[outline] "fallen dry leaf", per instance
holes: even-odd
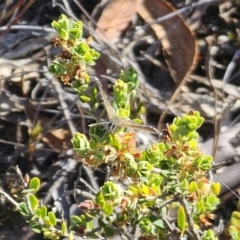
[[[128,25],[135,13],[137,7],[141,1],[142,0],[113,0],[108,2],[105,6],[101,16],[96,25],[100,28],[95,30],[99,34],[103,33],[100,31],[103,31],[106,38],[111,42],[115,40],[120,36],[122,32]]]
[[[167,19],[159,23],[155,23],[150,25],[153,30],[160,41],[164,49],[165,57],[167,63],[171,74],[176,83],[180,84],[180,83],[187,75],[194,64],[194,61],[196,53],[196,43],[195,38],[193,34],[188,27],[183,19],[179,15],[175,15],[175,16]],[[142,18],[148,23],[151,23],[158,18],[163,17],[170,13],[174,12],[174,8],[164,1],[160,0],[146,0],[138,6],[137,11]]]
[[[45,135],[43,136],[42,140],[55,150],[59,152],[61,152],[63,150],[64,146],[64,142],[66,142],[70,140],[71,138],[71,134],[69,130],[68,129],[60,128],[61,129],[56,129],[49,132]]]

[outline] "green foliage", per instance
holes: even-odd
[[[16,209],[22,214],[34,232],[39,233],[43,233],[44,237],[48,239],[52,239],[55,240],[60,239],[63,237],[68,237],[68,239],[73,239],[73,234],[68,228],[65,220],[57,218],[54,212],[48,211],[46,206],[42,205],[38,199],[35,194],[38,190],[40,186],[40,180],[35,177],[30,180],[29,189],[24,189],[18,197],[22,198],[22,202],[18,203],[12,200],[16,205]],[[7,197],[10,199],[10,196]]]
[[[201,236],[201,240],[218,240],[217,236],[216,238],[214,232],[210,229],[211,230],[204,231],[203,235]]]
[[[34,190],[34,192],[37,192],[39,190],[40,184],[40,180],[36,177],[35,177],[31,179],[29,184],[29,188]]]
[[[231,219],[230,217],[230,222],[229,233],[232,238],[232,239],[236,240],[239,240],[240,238],[240,210],[239,208],[240,204],[240,200],[239,200],[237,205],[238,207],[238,211],[234,211],[232,214]]]
[[[28,207],[26,203],[24,202],[22,202],[18,204],[17,209],[23,216],[27,216],[30,215],[30,212]]]
[[[89,155],[91,151],[90,144],[85,135],[80,133],[75,133],[74,138],[72,140],[72,144],[75,150],[79,156],[84,157]]]
[[[178,226],[180,229],[182,235],[183,235],[185,230],[186,224],[186,214],[183,206],[180,206],[178,210],[177,216],[177,220]]]
[[[94,65],[96,60],[99,58],[100,54],[93,49],[89,47],[90,38],[86,40],[82,39],[83,30],[81,21],[77,21],[69,20],[66,16],[62,14],[58,21],[53,21],[52,26],[56,31],[59,37],[55,39],[54,44],[62,49],[62,53],[54,60],[49,68],[49,72],[58,77],[60,77],[64,84],[71,84],[74,89],[78,92],[81,100],[87,102],[91,100],[88,96],[82,94],[85,90],[89,82],[89,77],[86,71],[87,65]],[[76,82],[72,85],[71,83],[73,79]]]
[[[177,219],[178,226],[182,235],[188,230],[189,223],[186,216],[186,210],[192,217],[195,225],[201,225],[206,220],[209,213],[216,209],[219,201],[216,195],[219,193],[219,184],[210,182],[206,176],[207,171],[211,168],[212,158],[201,153],[197,145],[197,134],[196,130],[202,125],[202,119],[197,112],[192,112],[180,118],[175,119],[173,124],[168,127],[168,137],[163,141],[152,145],[140,153],[136,148],[135,132],[127,132],[119,130],[113,133],[104,132],[105,140],[92,138],[88,141],[84,135],[76,135],[72,141],[76,142],[79,137],[85,142],[84,146],[90,146],[91,149],[87,151],[88,155],[84,155],[83,163],[91,167],[95,168],[104,163],[109,165],[113,170],[112,177],[114,182],[105,182],[96,196],[93,205],[96,206],[95,210],[98,214],[97,218],[101,216],[112,219],[108,224],[112,232],[116,228],[112,227],[122,221],[133,226],[137,226],[141,229],[143,236],[154,237],[160,234],[166,237],[165,224],[163,216],[173,208],[178,206]],[[126,83],[121,82],[121,88],[118,92],[119,95],[124,96],[121,91],[127,91]],[[127,179],[132,179],[126,188],[123,188],[121,182]],[[172,204],[163,208],[165,202],[172,198]],[[177,194],[187,202],[184,206]],[[121,101],[121,97],[120,100],[115,100],[116,107]],[[206,233],[205,240],[210,233]],[[80,218],[85,219],[83,214]],[[78,153],[79,144],[76,149]]]

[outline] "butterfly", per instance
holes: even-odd
[[[138,124],[128,119],[117,116],[115,112],[105,94],[103,90],[102,85],[97,77],[95,79],[98,85],[106,110],[108,115],[109,121],[104,122],[100,123],[91,124],[88,126],[94,126],[102,124],[106,130],[110,133],[114,131],[117,127],[121,128],[123,127],[132,129],[146,131],[157,134],[162,137],[162,133],[161,133],[155,128],[151,126],[147,126]]]

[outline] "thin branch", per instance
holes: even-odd
[[[14,167],[17,174],[19,178],[22,183],[22,185],[25,187],[23,188],[27,188],[28,184],[28,183],[25,182],[23,178],[22,173],[17,164],[15,167]]]
[[[179,200],[180,200],[182,204],[187,217],[188,225],[188,227],[194,239],[195,240],[199,240],[200,238],[200,237],[194,228],[194,224],[189,208],[188,208],[186,200],[183,195],[181,196],[179,196]]]
[[[0,189],[0,194],[4,195],[16,208],[19,204],[19,203],[15,201],[12,197],[5,192]]]

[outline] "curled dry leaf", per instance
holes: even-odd
[[[115,40],[120,36],[122,32],[128,25],[135,13],[137,7],[141,1],[142,0],[111,0],[105,5],[104,9],[100,18],[97,23],[99,29],[95,29],[97,33],[101,34],[101,31],[103,31],[106,38],[111,42]]]
[[[178,15],[174,16],[165,20],[160,23],[155,23],[150,25],[153,30],[158,38],[161,42],[164,49],[166,61],[169,67],[171,75],[177,84],[179,84],[189,72],[193,65],[196,53],[196,43],[195,38],[183,19]],[[147,23],[151,23],[158,18],[163,17],[175,11],[169,4],[164,1],[160,0],[145,0],[142,4],[138,6],[137,11],[140,15]]]

